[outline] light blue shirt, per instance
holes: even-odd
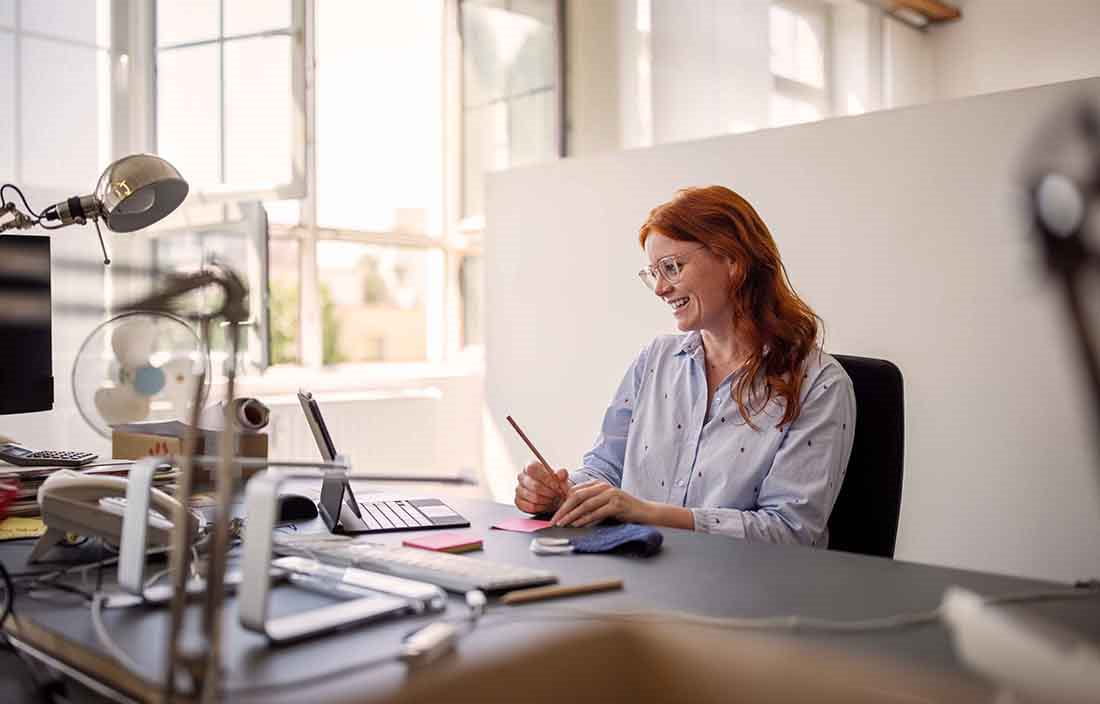
[[[604,480],[638,498],[691,508],[695,530],[760,541],[826,546],[826,525],[843,480],[854,438],[856,407],[851,379],[835,359],[821,351],[812,352],[804,370],[806,376],[801,389],[802,410],[795,422],[776,428],[784,408],[783,401],[773,398],[761,412],[751,418],[756,429],[745,423],[730,392],[738,371],[721,382],[707,408],[707,385],[701,333],[659,336],[642,350],[624,377],[607,410],[594,447],[583,457],[583,467],[571,473],[571,481]]]

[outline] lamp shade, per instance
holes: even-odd
[[[98,203],[102,218],[109,229],[116,232],[131,232],[148,226],[162,219],[178,207],[187,195],[189,187],[176,168],[162,158],[149,154],[135,154],[121,158],[108,166],[100,177],[94,196]]]

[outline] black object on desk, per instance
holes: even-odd
[[[313,520],[319,515],[318,508],[315,502],[307,496],[296,494],[288,493],[279,495],[278,522],[282,523],[309,520]]]
[[[46,236],[0,235],[0,339],[4,340],[0,347],[0,415],[52,410],[53,399],[51,317],[50,240]]]

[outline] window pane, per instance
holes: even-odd
[[[264,202],[264,206],[267,212],[269,223],[276,225],[296,225],[300,224],[300,219],[301,203],[297,200],[283,200],[279,201],[268,201]]]
[[[318,267],[322,308],[323,352],[324,363],[376,361],[419,361],[427,358],[426,281],[429,253],[421,250],[337,241],[320,241],[317,246]]]
[[[111,7],[111,0],[22,0],[20,22],[23,30],[105,47],[109,44],[109,18]]]
[[[298,244],[297,240],[269,239],[269,302],[271,357],[271,365],[296,363],[300,362],[299,343],[299,291]]]
[[[218,78],[219,74],[217,45],[158,51],[157,82],[157,132],[158,154],[176,166],[193,188],[218,184],[220,180],[219,105]]]
[[[770,14],[771,69],[773,73],[819,88],[824,88],[824,51],[825,23],[824,12],[798,13],[781,6],[771,6]]]
[[[290,27],[291,21],[291,0],[226,0],[224,7],[224,35],[229,36],[253,33]]]
[[[14,22],[14,4],[15,0],[0,0],[0,27],[12,27]],[[10,63],[5,65],[11,66]]]
[[[558,154],[559,107],[557,79],[558,53],[555,3],[548,0],[530,0],[499,7],[499,3],[466,1],[461,5],[463,37],[464,163],[464,217],[481,215],[484,173],[490,171],[554,158]]]
[[[202,40],[216,39],[219,35],[219,0],[163,0],[156,2],[157,45],[162,46]]]
[[[107,85],[99,74],[98,49],[24,37],[21,46],[21,75],[35,78],[22,82],[21,117],[21,163],[23,184],[88,193],[94,186],[109,155],[100,153],[101,133],[110,134],[110,126],[100,119],[99,100],[109,100],[109,92],[98,87]]]
[[[14,129],[15,103],[10,100],[2,100],[0,104],[0,181],[7,181],[15,178],[14,151],[15,138]],[[0,66],[14,66],[14,46],[13,35],[8,33],[0,33]]]
[[[317,175],[318,221],[322,226],[384,231],[393,229],[439,235],[442,224],[443,145],[442,3],[425,1],[392,3],[341,3],[323,0],[317,3]]]
[[[236,185],[276,185],[291,181],[292,137],[291,39],[286,35],[225,42],[225,116],[226,182]]]

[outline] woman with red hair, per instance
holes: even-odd
[[[638,236],[649,263],[638,276],[668,306],[681,334],[659,336],[642,350],[625,375],[606,412],[595,446],[584,457],[582,467],[572,472],[531,463],[518,475],[515,506],[530,513],[552,513],[554,525],[584,526],[606,519],[684,528],[753,540],[826,546],[828,517],[838,494],[852,446],[856,414],[852,383],[838,362],[819,348],[819,317],[794,293],[768,228],[747,200],[725,187],[681,189],[673,199],[652,209]]]

